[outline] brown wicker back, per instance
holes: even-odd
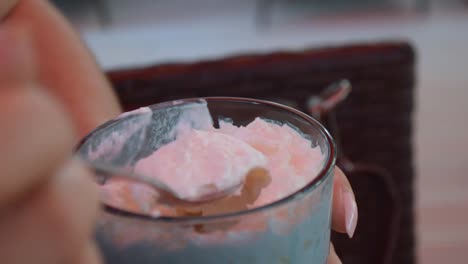
[[[268,99],[291,105],[306,112],[308,99],[332,82],[344,78],[350,80],[354,88],[350,96],[335,112],[341,147],[340,151],[353,161],[355,168],[350,168],[340,159],[341,166],[345,167],[356,194],[359,207],[360,220],[354,240],[349,240],[343,235],[334,234],[333,239],[344,263],[374,264],[379,263],[414,264],[413,195],[413,178],[411,142],[415,54],[409,43],[397,43],[366,44],[327,48],[317,48],[299,52],[279,52],[271,54],[239,56],[190,64],[167,64],[144,68],[113,71],[108,74],[126,110],[167,100],[203,96],[232,96]],[[323,120],[328,126],[330,120]]]

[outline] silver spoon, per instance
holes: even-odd
[[[89,168],[93,170],[97,180],[102,182],[103,180],[111,178],[119,178],[135,182],[142,183],[151,187],[159,193],[158,202],[173,207],[181,207],[196,206],[208,202],[219,200],[232,194],[241,187],[242,182],[238,185],[221,190],[217,189],[214,185],[209,185],[205,186],[203,193],[198,197],[191,199],[180,198],[175,191],[166,184],[155,177],[150,177],[127,169],[119,168],[102,164],[98,164],[94,162],[86,162]]]

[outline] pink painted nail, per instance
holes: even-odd
[[[353,193],[349,191],[344,191],[343,195],[345,210],[346,231],[349,237],[352,238],[354,234],[356,228],[358,217],[358,211],[356,202]]]

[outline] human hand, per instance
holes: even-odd
[[[72,123],[78,134],[77,140],[99,125],[118,115],[121,109],[109,83],[95,61],[93,57],[74,30],[67,21],[47,0],[3,0],[0,4],[0,21],[2,21],[2,27],[18,27],[27,29],[32,48],[34,48],[38,67],[37,76],[42,88],[57,100],[72,119]]]
[[[72,159],[72,149],[78,139],[99,124],[118,114],[120,109],[108,83],[93,60],[69,25],[46,1],[30,0],[5,0],[0,2],[0,121],[2,127],[0,131],[0,206],[0,258],[3,263],[52,263],[91,264],[100,263],[100,258],[94,243],[93,229],[97,206],[97,191],[88,172],[79,162]]]
[[[336,232],[347,233],[350,238],[352,238],[356,228],[358,217],[358,211],[353,191],[349,182],[343,172],[337,166],[335,169],[333,202],[332,209],[332,227]],[[336,253],[332,243],[330,246],[330,252],[327,264],[340,264],[342,263]]]
[[[24,32],[0,27],[0,122],[3,126],[0,130],[0,191],[0,258],[3,263],[58,263],[92,263],[99,263],[99,258],[92,239],[94,218],[97,210],[97,190],[91,181],[91,177],[81,164],[71,159],[71,150],[74,144],[75,133],[71,120],[56,100],[41,89],[36,79],[36,71],[31,49],[28,45]]]

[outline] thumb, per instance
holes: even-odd
[[[17,27],[6,26],[2,25],[0,28],[0,84],[2,88],[7,87],[16,87],[20,84],[24,84],[24,82],[34,82],[37,78],[37,67],[35,63],[34,53],[31,43],[29,39],[29,35],[26,29]]]

